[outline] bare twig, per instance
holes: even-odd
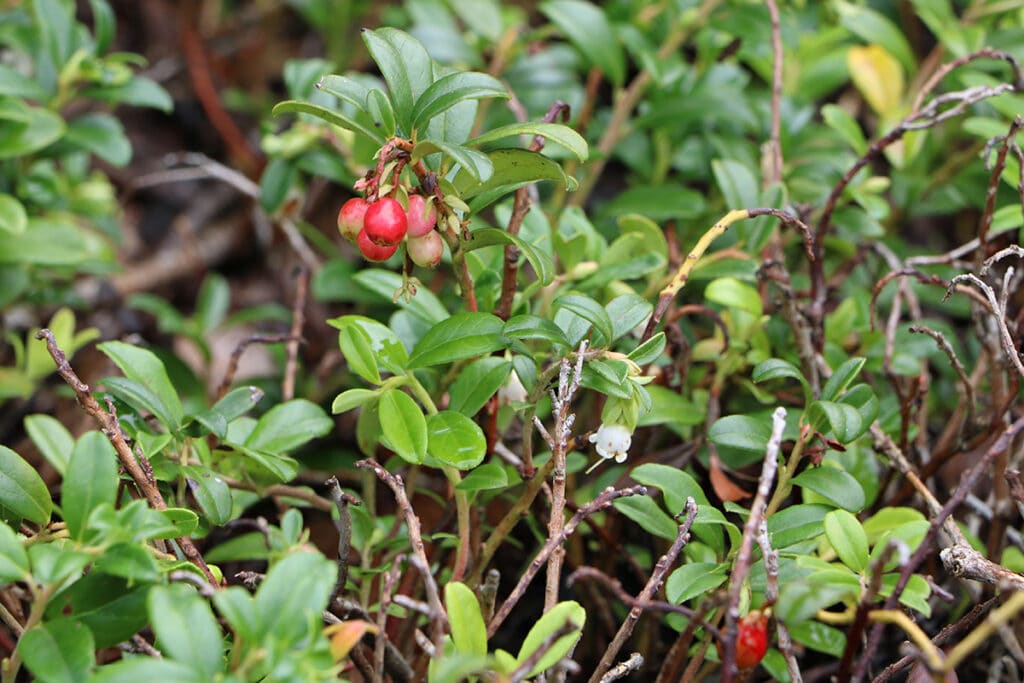
[[[310,273],[307,268],[299,268],[295,279],[296,285],[295,297],[292,308],[292,320],[289,338],[286,348],[287,357],[284,376],[282,380],[282,400],[288,401],[294,398],[296,376],[298,368],[298,353],[305,317],[305,310]]]
[[[333,476],[327,480],[328,492],[334,505],[338,512],[338,519],[333,521],[339,535],[337,555],[338,577],[332,594],[332,598],[345,590],[348,575],[352,528],[349,505],[361,505],[360,501],[353,496],[342,491],[339,483],[336,477]]]
[[[270,344],[301,340],[293,338],[291,334],[264,335],[256,334],[241,341],[232,352],[223,378],[216,392],[216,396],[219,400],[226,394],[234,379],[241,357],[249,346],[253,344]],[[255,386],[251,388],[252,402],[256,403],[263,398],[263,391]]]
[[[919,324],[909,327],[910,333],[923,333],[933,338],[938,346],[947,356],[956,372],[964,391],[964,397],[967,413],[967,424],[973,428],[975,421],[975,401],[974,388],[963,366],[949,342],[941,332]]]
[[[374,675],[377,680],[384,681],[386,646],[388,642],[386,629],[388,612],[400,574],[400,566],[405,559],[404,555],[399,554],[395,557],[390,570],[384,576],[380,599],[380,606],[377,616],[376,624],[379,632],[374,643]]]
[[[611,683],[625,677],[629,674],[640,669],[644,662],[643,656],[639,652],[634,652],[625,660],[613,667],[600,679],[600,683]]]
[[[769,139],[762,149],[762,163],[765,185],[781,182],[783,175],[783,158],[781,144],[781,101],[783,85],[783,48],[781,34],[779,9],[776,0],[765,0],[771,23],[772,68],[771,119]]]
[[[531,653],[509,676],[509,680],[514,683],[525,680],[541,660],[559,640],[579,630],[578,626],[571,621],[567,619],[565,623],[545,638],[536,650]]]
[[[1006,164],[1006,158],[1010,149],[1015,143],[1016,136],[1024,124],[1024,119],[1018,115],[1011,124],[1007,133],[1004,137],[989,141],[989,145],[1001,143],[996,154],[996,159],[991,168],[990,177],[986,192],[986,200],[979,226],[978,238],[980,247],[976,256],[976,261],[979,266],[985,252],[985,247],[994,214],[996,198],[1001,181],[1001,177]]]
[[[564,526],[558,536],[549,538],[528,567],[511,593],[488,624],[488,638],[494,635],[522,597],[535,575],[548,560],[556,548],[561,548],[566,540],[586,517],[609,506],[616,498],[638,495],[647,495],[647,489],[642,485],[621,489],[606,488],[591,502],[582,506]]]
[[[94,398],[88,385],[79,378],[70,365],[64,353],[58,346],[52,331],[44,328],[35,335],[37,339],[45,340],[48,352],[56,363],[57,371],[62,378],[72,389],[80,406],[96,421],[103,433],[112,444],[120,462],[151,507],[157,510],[165,510],[167,506],[152,476],[148,475],[134,455],[127,441],[116,416],[104,410]],[[185,535],[176,540],[186,558],[200,569],[211,584],[217,585],[218,581],[214,576],[191,539]]]
[[[733,568],[729,591],[728,605],[726,611],[725,635],[723,647],[723,663],[722,680],[726,683],[732,683],[738,671],[736,664],[736,648],[737,626],[740,617],[739,610],[740,595],[752,561],[752,551],[761,521],[765,517],[766,505],[778,467],[778,461],[783,431],[786,425],[786,410],[778,406],[772,416],[772,426],[756,494],[746,521],[741,542]]]
[[[970,282],[984,294],[992,311],[993,318],[999,332],[1005,355],[1017,371],[1020,376],[1024,377],[1024,368],[1014,340],[1007,326],[1005,308],[1001,306],[992,287],[970,272],[952,278],[944,300],[950,298],[954,286],[962,281]]]
[[[1020,69],[1014,57],[1008,53],[987,47],[964,56],[943,65],[933,74],[923,86],[916,97],[909,111],[914,112],[919,111],[924,100],[941,81],[944,77],[957,68],[979,59],[998,59],[1007,61],[1013,70],[1015,76],[1014,81],[1020,81],[1021,77]]]
[[[676,539],[665,554],[657,562],[647,583],[637,597],[637,601],[642,603],[650,600],[660,588],[665,575],[673,564],[689,539],[689,532],[698,512],[696,503],[692,497],[688,497],[684,508],[686,515],[684,521],[678,525]],[[634,605],[604,653],[590,678],[588,683],[599,683],[604,673],[611,665],[630,636],[643,610],[639,606]]]

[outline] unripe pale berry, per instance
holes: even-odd
[[[362,254],[368,261],[379,262],[385,261],[391,257],[398,249],[398,244],[386,245],[379,245],[370,240],[365,229],[358,234],[357,241],[358,248]]]
[[[431,232],[435,228],[437,217],[437,212],[433,203],[421,195],[413,194],[408,197],[408,236],[413,237],[421,237]]]
[[[401,204],[393,198],[386,197],[380,199],[369,206],[364,217],[364,231],[371,242],[383,246],[395,246],[403,240],[407,232],[407,216]]]
[[[434,268],[440,263],[443,253],[443,243],[439,234],[433,230],[420,237],[410,237],[407,241],[407,248],[409,256],[416,265],[428,268]]]
[[[338,215],[338,229],[341,235],[347,240],[351,242],[356,242],[358,235],[363,228],[365,215],[370,205],[366,200],[360,197],[356,197],[348,200],[341,208]]]

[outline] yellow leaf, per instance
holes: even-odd
[[[880,45],[873,44],[862,47],[851,47],[847,54],[847,64],[854,84],[874,111],[882,116],[891,115],[900,108],[905,89],[903,69],[899,62]]]
[[[330,638],[330,649],[335,661],[340,661],[346,657],[352,649],[362,638],[367,632],[375,634],[379,633],[377,626],[369,622],[361,620],[351,620],[328,626],[324,631]]]

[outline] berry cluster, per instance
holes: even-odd
[[[418,194],[409,194],[407,210],[396,198],[384,197],[372,202],[359,197],[348,200],[342,207],[338,216],[338,230],[344,238],[356,244],[366,260],[377,262],[385,261],[393,255],[404,239],[409,257],[416,265],[434,269],[439,263],[443,253],[443,244],[440,234],[434,230],[437,219],[437,212],[432,202]]]

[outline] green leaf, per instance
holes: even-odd
[[[40,624],[25,632],[19,640],[17,649],[26,666],[40,683],[80,683],[89,680],[90,672],[95,667],[94,642],[93,635],[85,625],[75,619],[61,619]]]
[[[277,116],[287,113],[306,114],[322,120],[332,125],[355,132],[361,133],[380,145],[386,141],[381,133],[363,125],[357,121],[320,105],[294,100],[288,100],[277,104],[272,110],[272,115]]]
[[[245,442],[246,447],[275,454],[291,451],[313,439],[326,435],[334,426],[333,420],[317,405],[305,399],[295,399],[277,405],[261,417]]]
[[[870,426],[864,424],[859,411],[855,408],[846,404],[829,401],[816,401],[810,405],[809,413],[813,425],[820,425],[822,416],[827,421],[836,439],[845,444],[849,443],[865,431]]]
[[[465,182],[472,184],[486,183],[494,175],[494,167],[490,157],[476,150],[454,143],[431,138],[420,141],[413,149],[412,158],[418,160],[433,154],[443,154],[449,156],[465,172],[467,180]]]
[[[170,113],[174,108],[174,103],[172,97],[161,85],[149,78],[134,74],[126,84],[98,86],[86,88],[83,92],[83,96],[110,103],[157,109],[165,113]]]
[[[359,388],[355,388],[346,391],[338,395],[334,400],[332,404],[332,414],[340,414],[361,406],[369,401],[374,400],[378,393],[378,391]]]
[[[539,9],[568,39],[584,56],[591,64],[601,70],[615,86],[621,86],[625,78],[625,56],[616,35],[602,9],[598,6],[582,0],[555,0],[541,4]]]
[[[824,122],[844,140],[859,155],[863,155],[867,150],[867,143],[859,124],[853,116],[840,106],[833,104],[826,104],[821,109],[821,114]]]
[[[408,302],[401,298],[395,301],[399,308],[407,310],[418,319],[431,325],[442,321],[449,317],[447,309],[434,294],[427,289],[420,287],[415,296]],[[379,269],[366,269],[356,274],[353,278],[359,285],[376,294],[386,301],[393,301],[395,292],[402,288],[402,277],[397,273]],[[364,330],[374,336],[364,325]],[[331,322],[334,327],[339,326]]]
[[[613,331],[613,341],[623,337],[648,320],[654,308],[651,303],[639,295],[628,293],[616,297],[605,306],[606,311],[612,323]]]
[[[289,193],[299,180],[299,174],[297,166],[291,159],[276,157],[270,159],[259,180],[260,193],[259,202],[263,211],[269,215],[273,215],[284,205]]]
[[[157,400],[149,409],[172,431],[178,429],[184,416],[184,410],[177,392],[169,378],[163,363],[155,354],[146,349],[117,341],[109,341],[97,345],[121,370],[128,379],[148,389]]]
[[[453,183],[460,197],[468,202],[473,212],[478,212],[500,198],[524,186],[546,180],[556,182],[570,190],[576,189],[577,183],[573,177],[566,174],[561,164],[539,153],[523,149],[498,149],[485,154],[463,147],[486,160],[485,168],[481,160],[477,159],[478,171],[463,164],[466,173],[457,174]],[[423,154],[429,153],[424,149]]]
[[[738,308],[749,312],[755,316],[761,316],[763,312],[761,297],[757,289],[735,278],[719,278],[709,283],[705,291],[705,298],[714,302],[730,308]]]
[[[591,346],[595,348],[599,348],[609,345],[614,338],[614,330],[612,322],[605,308],[590,297],[578,295],[564,295],[555,300],[553,304],[554,308],[568,311],[588,321],[593,327],[595,334]]]
[[[843,396],[841,403],[852,407],[860,414],[862,427],[862,431],[852,436],[855,438],[869,429],[871,424],[877,419],[879,412],[879,402],[870,386],[866,384],[859,384],[849,389]]]
[[[835,5],[842,26],[868,43],[879,44],[899,61],[908,73],[915,73],[915,60],[912,49],[901,29],[884,15],[877,11],[868,7],[847,2],[839,2]]]
[[[5,583],[24,580],[29,574],[29,563],[27,554],[21,541],[15,532],[6,524],[0,524],[0,585]]]
[[[469,241],[463,243],[463,250],[468,251],[499,245],[511,244],[517,247],[533,268],[541,284],[547,285],[553,280],[555,272],[554,264],[548,255],[520,237],[496,228],[481,228],[472,232]]]
[[[257,631],[277,641],[280,647],[289,647],[304,638],[314,622],[318,633],[322,612],[325,608],[337,577],[337,565],[318,553],[298,551],[273,564],[256,594],[255,606]]]
[[[20,235],[26,231],[28,223],[28,218],[24,207],[20,201],[11,195],[0,193],[0,232],[5,232],[14,235]]]
[[[824,529],[829,542],[843,563],[848,567],[858,572],[863,572],[868,566],[868,544],[867,537],[859,521],[850,513],[845,510],[832,510],[824,517]]]
[[[914,573],[910,578],[900,597],[900,603],[919,612],[926,618],[931,617],[931,606],[928,600],[931,594],[931,587],[923,576]],[[879,590],[879,596],[884,597],[889,597],[899,579],[898,574],[887,574],[882,576],[882,585]]]
[[[131,542],[113,544],[104,550],[103,554],[97,559],[93,566],[93,571],[120,577],[134,583],[153,583],[160,577],[159,570],[155,558],[143,545]]]
[[[43,526],[49,522],[52,508],[52,502],[46,485],[35,469],[15,452],[0,444],[0,519],[14,526],[19,526],[23,518],[38,525]]]
[[[501,333],[505,322],[492,314],[480,312],[464,312],[455,315],[433,326],[416,345],[410,357],[408,364],[410,368],[426,367],[483,355],[505,348],[506,342]]]
[[[823,520],[830,508],[822,505],[800,504],[784,508],[768,518],[768,530],[772,545],[775,549],[783,549],[804,541],[815,539],[823,533]]]
[[[666,345],[666,339],[664,331],[659,331],[628,354],[629,359],[641,366],[653,363],[662,355]]]
[[[218,611],[231,628],[241,637],[247,640],[255,640],[259,637],[256,610],[256,602],[253,596],[246,590],[240,586],[230,586],[216,592],[213,596],[212,600]],[[258,538],[262,551],[267,553],[265,537],[257,531],[249,535]]]
[[[483,655],[487,655],[487,631],[478,601],[472,590],[462,582],[450,582],[445,587],[445,605],[448,616],[452,639],[458,653]]]
[[[68,464],[67,472],[63,481],[61,503],[64,518],[71,538],[81,540],[84,534],[87,520],[94,509],[104,503],[115,505],[118,484],[118,463],[113,447],[105,436],[97,431],[89,431],[82,436],[75,445]]]
[[[0,64],[0,96],[8,96],[30,100],[41,101],[47,98],[48,94],[45,88],[41,87],[39,83],[8,65]]]
[[[759,201],[758,180],[750,169],[744,164],[738,161],[730,159],[714,159],[711,164],[716,183],[719,187],[726,202],[727,207],[737,209],[757,206]]]
[[[443,76],[429,85],[417,99],[412,109],[412,131],[422,130],[431,119],[461,102],[467,100],[490,98],[509,98],[508,94],[501,82],[489,75],[477,72],[455,72]]]
[[[26,156],[43,149],[60,139],[66,129],[64,121],[58,114],[40,107],[33,107],[19,100],[13,99],[0,100],[0,160]]]
[[[96,648],[106,648],[128,639],[147,625],[146,602],[149,586],[130,585],[125,579],[100,572],[90,572],[75,582],[60,594],[50,605],[47,611],[47,619],[54,619],[67,615],[85,624],[92,631]]]
[[[672,572],[667,579],[665,586],[666,596],[671,603],[680,604],[696,597],[709,594],[726,581],[728,567],[723,564],[708,562],[694,562],[685,564]]]
[[[355,326],[361,329],[368,337],[370,341],[370,346],[377,365],[393,374],[403,374],[408,358],[408,352],[395,332],[385,325],[368,317],[356,315],[348,315],[326,321],[329,325],[341,330],[348,326]],[[435,303],[443,311],[443,307],[436,298],[432,299],[426,298],[423,294],[431,294],[420,289],[415,299],[425,298],[424,314],[429,307],[430,315],[434,314]],[[447,318],[447,311],[436,320]],[[382,288],[388,285],[384,282],[380,282]]]
[[[388,86],[398,125],[407,135],[411,135],[414,103],[434,80],[433,63],[422,44],[409,34],[397,29],[386,27],[378,30],[363,30],[363,39],[371,56],[377,65]]]
[[[373,119],[375,127],[379,129],[386,137],[391,137],[395,135],[396,127],[396,118],[390,101],[382,91],[375,88],[368,92],[366,100],[366,110],[369,116]]]
[[[137,683],[141,681],[160,681],[160,683],[204,683],[208,681],[187,664],[167,659],[146,657],[137,657],[129,659],[123,659],[115,663],[103,667],[90,679],[88,683]]]
[[[468,141],[465,145],[479,147],[491,142],[514,136],[526,135],[533,136],[539,136],[549,141],[560,145],[575,155],[580,162],[585,162],[589,155],[589,148],[585,139],[578,133],[568,126],[556,123],[534,122],[519,122],[498,127]]]
[[[546,640],[568,622],[577,627],[575,631],[555,641],[526,677],[531,678],[553,666],[571,651],[581,635],[586,618],[586,613],[583,607],[574,601],[565,601],[557,604],[543,615],[533,626],[525,637],[516,661],[520,665],[542,646]]]
[[[668,514],[661,509],[653,499],[647,496],[640,495],[615,499],[613,505],[618,511],[636,523],[643,529],[649,533],[672,541],[676,539],[678,529],[676,524]]]
[[[860,485],[854,477],[846,472],[834,467],[823,466],[810,468],[802,472],[791,480],[793,484],[810,490],[816,493],[840,508],[854,512],[858,511],[863,508],[865,501],[864,493]]]
[[[426,425],[428,432],[428,451],[434,459],[461,470],[469,470],[480,464],[486,454],[486,439],[480,426],[464,414],[451,410],[445,410],[428,417]]]
[[[822,389],[821,396],[821,400],[831,401],[835,400],[843,394],[858,375],[866,362],[866,358],[860,357],[854,357],[846,361],[835,370]]]
[[[43,414],[28,415],[24,420],[24,426],[27,433],[49,464],[63,477],[74,445],[74,439],[70,433],[59,420],[49,415]]]
[[[810,399],[809,385],[802,373],[796,366],[789,362],[778,358],[771,358],[760,363],[752,370],[752,378],[755,383],[759,383],[782,378],[790,378],[795,379],[803,385],[805,393],[805,398]]]
[[[841,657],[845,649],[847,640],[845,633],[834,627],[815,621],[809,621],[797,624],[790,628],[790,634],[793,640],[813,650],[827,654],[837,658]]]
[[[776,617],[788,626],[797,624],[812,619],[817,612],[834,604],[844,597],[847,593],[847,588],[842,585],[823,583],[812,583],[804,581],[792,581],[782,586],[775,610]]]
[[[764,453],[771,435],[771,425],[770,420],[760,419],[747,415],[733,415],[720,418],[713,423],[708,433],[708,437],[711,442],[721,447],[726,447],[752,453]]]
[[[907,507],[885,507],[880,510],[863,522],[863,529],[867,537],[869,544],[874,545],[889,531],[905,524],[926,521],[925,516],[918,510]]]
[[[79,117],[67,125],[64,141],[82,148],[113,165],[119,167],[126,165],[131,160],[132,152],[131,145],[119,120],[111,115],[104,113],[90,113]]]
[[[340,75],[324,75],[316,84],[316,88],[354,106],[358,111],[365,111],[366,103],[369,96],[370,90],[365,84],[355,79]]]
[[[154,586],[150,591],[147,602],[152,626],[158,640],[158,647],[167,657],[186,663],[206,680],[211,680],[224,669],[224,646],[221,631],[209,603],[198,595],[192,587],[180,584],[173,584],[165,586]],[[282,614],[283,622],[292,615]]]
[[[382,432],[381,443],[409,462],[416,464],[422,463],[428,448],[428,426],[421,409],[409,395],[398,389],[389,389],[381,394],[378,402],[379,418]]]
[[[503,467],[497,463],[486,463],[470,471],[456,486],[457,490],[472,491],[487,490],[504,488],[509,485],[508,475]]]
[[[449,388],[449,409],[471,417],[476,414],[497,391],[505,384],[512,370],[512,363],[499,357],[488,356],[474,361],[464,368]]]
[[[506,323],[503,329],[503,335],[511,339],[528,340],[545,340],[563,347],[568,347],[569,343],[562,329],[549,319],[530,314],[522,314],[510,318]]]
[[[211,524],[220,526],[226,523],[231,519],[232,505],[232,496],[231,489],[218,474],[206,467],[192,466],[186,466],[182,468],[183,474],[187,477],[193,494],[200,508]]]
[[[18,236],[0,230],[0,264],[59,266],[76,265],[92,257],[96,251],[77,226],[51,218],[30,217],[26,231]],[[2,133],[0,133],[0,146],[2,146]],[[0,270],[7,270],[6,266]]]
[[[705,417],[705,411],[703,406],[699,406],[671,389],[657,385],[650,385],[645,388],[651,400],[651,409],[646,412],[641,412],[637,426],[647,426],[664,424],[678,433],[694,425],[703,424]]]
[[[355,325],[347,325],[339,329],[338,338],[340,348],[350,369],[371,384],[381,384],[381,378],[377,364],[376,358],[371,347],[371,341],[368,334],[361,328]]]

